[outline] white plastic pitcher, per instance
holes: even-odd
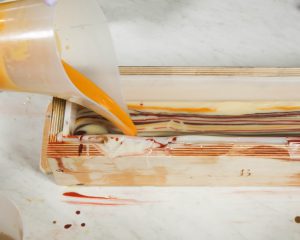
[[[21,217],[18,210],[14,204],[4,196],[0,195],[0,213],[1,211],[0,218],[0,237],[2,233],[10,237],[15,240],[22,240],[23,238],[23,227]]]
[[[126,112],[126,107],[122,98],[119,80],[119,75],[109,32],[104,16],[96,0],[66,0],[60,1],[53,7],[49,6],[40,0],[23,0],[4,3],[0,3],[0,90],[22,91],[46,94],[65,99],[89,108],[115,123],[125,134],[134,135],[136,131],[134,126]],[[100,95],[96,93],[98,100],[89,96],[90,92],[86,92],[72,81],[68,72],[66,66],[72,67],[91,81],[90,90],[103,89],[103,97],[99,99]],[[67,64],[63,65],[62,58]]]

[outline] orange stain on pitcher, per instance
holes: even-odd
[[[3,31],[5,29],[5,25],[4,14],[3,12],[0,12],[0,31]]]

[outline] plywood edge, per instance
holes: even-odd
[[[78,105],[68,101],[66,101],[65,108],[64,117],[63,128],[62,130],[63,136],[68,136],[72,134],[74,129],[74,124],[76,120],[76,116]]]
[[[48,174],[52,173],[52,171],[49,165],[48,160],[48,148],[50,143],[53,142],[58,142],[57,135],[61,132],[62,132],[64,124],[64,118],[66,101],[62,99],[57,98],[53,98],[46,111],[44,125],[42,144],[41,156],[40,161],[40,168],[43,173]]]
[[[154,67],[146,66],[120,66],[119,69],[121,75],[182,75],[215,76],[238,76],[261,77],[283,77],[300,76],[300,68],[294,68],[272,67],[191,67],[169,66],[152,66]]]
[[[51,120],[49,134],[49,142],[56,142],[58,141],[57,137],[59,133],[63,131],[64,124],[64,120],[66,104],[66,100],[54,97],[52,103],[52,107]]]
[[[50,103],[46,111],[44,125],[42,143],[42,147],[40,163],[40,168],[42,172],[46,174],[50,174],[52,171],[49,165],[48,160],[48,153],[49,135],[50,127],[51,123],[52,109],[52,103]]]

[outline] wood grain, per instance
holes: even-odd
[[[64,122],[64,117],[66,102],[67,101],[62,99],[56,98],[54,96],[52,103],[52,110],[50,127],[49,132],[49,142],[56,142],[57,140],[57,134],[61,132],[63,130]]]
[[[121,75],[192,75],[215,76],[245,76],[268,77],[273,77],[296,76],[300,76],[300,68],[266,68],[244,67],[178,67],[173,66],[167,67],[161,67],[155,66],[151,67],[147,66],[121,66],[119,68]]]

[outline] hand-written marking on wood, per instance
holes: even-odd
[[[246,177],[251,176],[252,173],[251,173],[250,169],[242,169],[240,172],[240,176],[242,176]]]

